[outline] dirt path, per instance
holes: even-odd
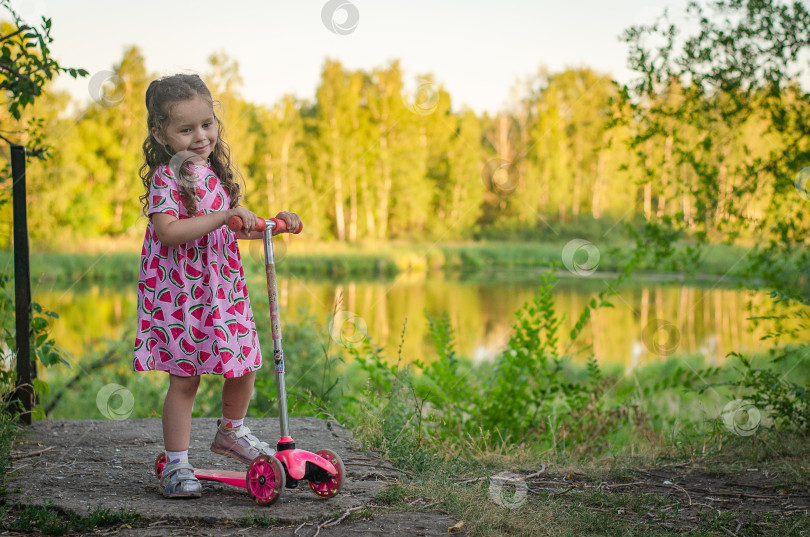
[[[298,489],[287,489],[275,504],[264,508],[255,504],[245,490],[213,482],[203,482],[203,498],[192,500],[166,500],[160,495],[153,467],[155,458],[162,451],[162,432],[160,419],[38,421],[32,426],[23,445],[15,446],[12,476],[7,485],[12,492],[6,500],[41,505],[51,501],[55,507],[84,515],[98,507],[118,511],[121,507],[142,514],[142,528],[120,529],[118,535],[291,535],[303,523],[297,534],[307,537],[317,532],[317,525],[369,505],[377,492],[397,479],[399,471],[371,451],[359,449],[346,429],[335,423],[313,418],[291,418],[290,427],[298,448],[314,451],[324,448],[334,449],[343,459],[349,477],[340,494],[327,500],[316,497],[303,482]],[[445,533],[456,521],[441,513],[381,513],[372,520],[349,519],[333,527],[321,527],[319,535],[378,535],[382,528],[397,535],[436,535]],[[209,446],[216,429],[216,419],[200,418],[192,422],[190,460],[196,467],[244,471],[244,465],[211,452]],[[257,436],[271,443],[280,436],[276,419],[248,419],[248,425]],[[272,528],[245,528],[244,518],[265,516],[272,519]]]
[[[451,529],[460,521],[444,513],[430,512],[409,502],[385,506],[374,498],[382,488],[399,480],[400,471],[374,452],[360,449],[348,431],[336,423],[312,418],[292,418],[291,428],[298,447],[312,451],[328,447],[338,452],[347,467],[348,480],[339,496],[326,500],[316,497],[305,483],[297,489],[285,491],[278,503],[264,508],[254,503],[243,489],[205,481],[202,499],[166,501],[159,493],[153,467],[155,456],[162,451],[161,424],[159,419],[39,421],[32,426],[23,445],[15,445],[6,501],[43,505],[51,502],[56,508],[84,515],[97,508],[133,510],[141,515],[139,527],[129,528],[122,524],[100,531],[105,536],[294,536],[301,537],[383,535],[421,536],[464,535]],[[525,493],[520,501],[529,503],[533,509],[515,511],[516,516],[532,517],[534,513],[561,513],[587,519],[596,515],[615,517],[610,523],[622,528],[652,525],[684,531],[706,529],[706,519],[722,515],[732,535],[750,523],[766,526],[785,517],[804,525],[810,512],[810,482],[763,468],[744,467],[737,474],[720,473],[711,464],[683,463],[665,467],[640,467],[627,469],[623,476],[604,479],[552,469],[519,475],[518,483]],[[214,419],[194,419],[192,425],[191,461],[201,468],[245,471],[242,464],[209,451],[216,425]],[[492,503],[491,483],[485,475],[458,479],[458,486],[481,489],[481,511],[504,509]],[[248,424],[260,438],[271,440],[279,437],[276,419],[251,419]],[[805,476],[805,461],[798,461],[782,470]],[[437,505],[439,498],[429,497],[422,506]],[[537,525],[538,534],[547,534],[550,528]]]
[[[742,475],[712,475],[710,468],[680,465],[667,468],[635,468],[630,471],[631,476],[621,480],[595,481],[584,476],[565,474],[548,474],[526,480],[527,491],[536,494],[546,494],[561,501],[575,503],[583,493],[598,492],[608,495],[615,493],[640,497],[647,495],[662,498],[667,505],[660,510],[641,510],[631,505],[621,508],[622,516],[639,523],[662,522],[667,516],[667,512],[677,512],[677,527],[684,529],[692,529],[698,526],[698,519],[703,515],[725,513],[742,522],[770,516],[777,518],[793,516],[798,517],[807,517],[810,510],[810,486],[781,486],[779,476],[756,468],[750,468]]]

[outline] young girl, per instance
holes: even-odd
[[[142,250],[138,289],[138,329],[135,344],[133,370],[159,370],[169,372],[170,382],[164,404],[162,420],[167,461],[159,485],[165,497],[200,497],[201,487],[188,460],[192,407],[201,374],[212,373],[223,375],[222,415],[210,450],[248,463],[261,454],[273,455],[274,451],[267,443],[258,440],[243,423],[254,385],[255,371],[261,367],[262,360],[236,239],[258,239],[263,234],[254,230],[258,216],[239,205],[241,194],[230,160],[229,149],[221,138],[222,125],[214,113],[211,93],[198,76],[180,74],[153,81],[145,92],[149,133],[143,145],[145,160],[140,173],[146,191],[140,198],[149,219]],[[233,214],[242,217],[245,230],[234,233],[224,225]],[[277,215],[292,229],[298,229],[301,219],[294,213],[282,212]]]

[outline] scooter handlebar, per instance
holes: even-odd
[[[285,221],[277,218],[270,218],[266,220],[262,218],[258,219],[256,227],[253,229],[256,231],[264,231],[268,221],[273,222],[273,235],[281,233],[290,233],[297,234],[301,232],[303,228],[303,224],[301,224],[297,230],[293,231],[289,230]],[[240,216],[234,215],[229,218],[227,225],[234,232],[242,230],[243,222]]]

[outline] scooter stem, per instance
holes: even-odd
[[[272,235],[276,225],[275,220],[266,220],[266,226],[263,234],[268,295],[271,321],[271,328],[273,343],[273,351],[277,390],[279,413],[280,430],[282,438],[289,437],[289,426],[285,380],[285,374],[278,297]]]

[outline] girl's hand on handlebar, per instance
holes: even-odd
[[[290,212],[286,211],[282,211],[277,214],[275,218],[282,220],[287,224],[287,228],[290,232],[295,233],[299,231],[301,227],[301,220],[299,216],[295,213]]]
[[[226,211],[225,218],[226,223],[234,215],[241,217],[243,223],[242,232],[247,234],[254,229],[259,218],[256,214],[243,207],[240,206]]]

